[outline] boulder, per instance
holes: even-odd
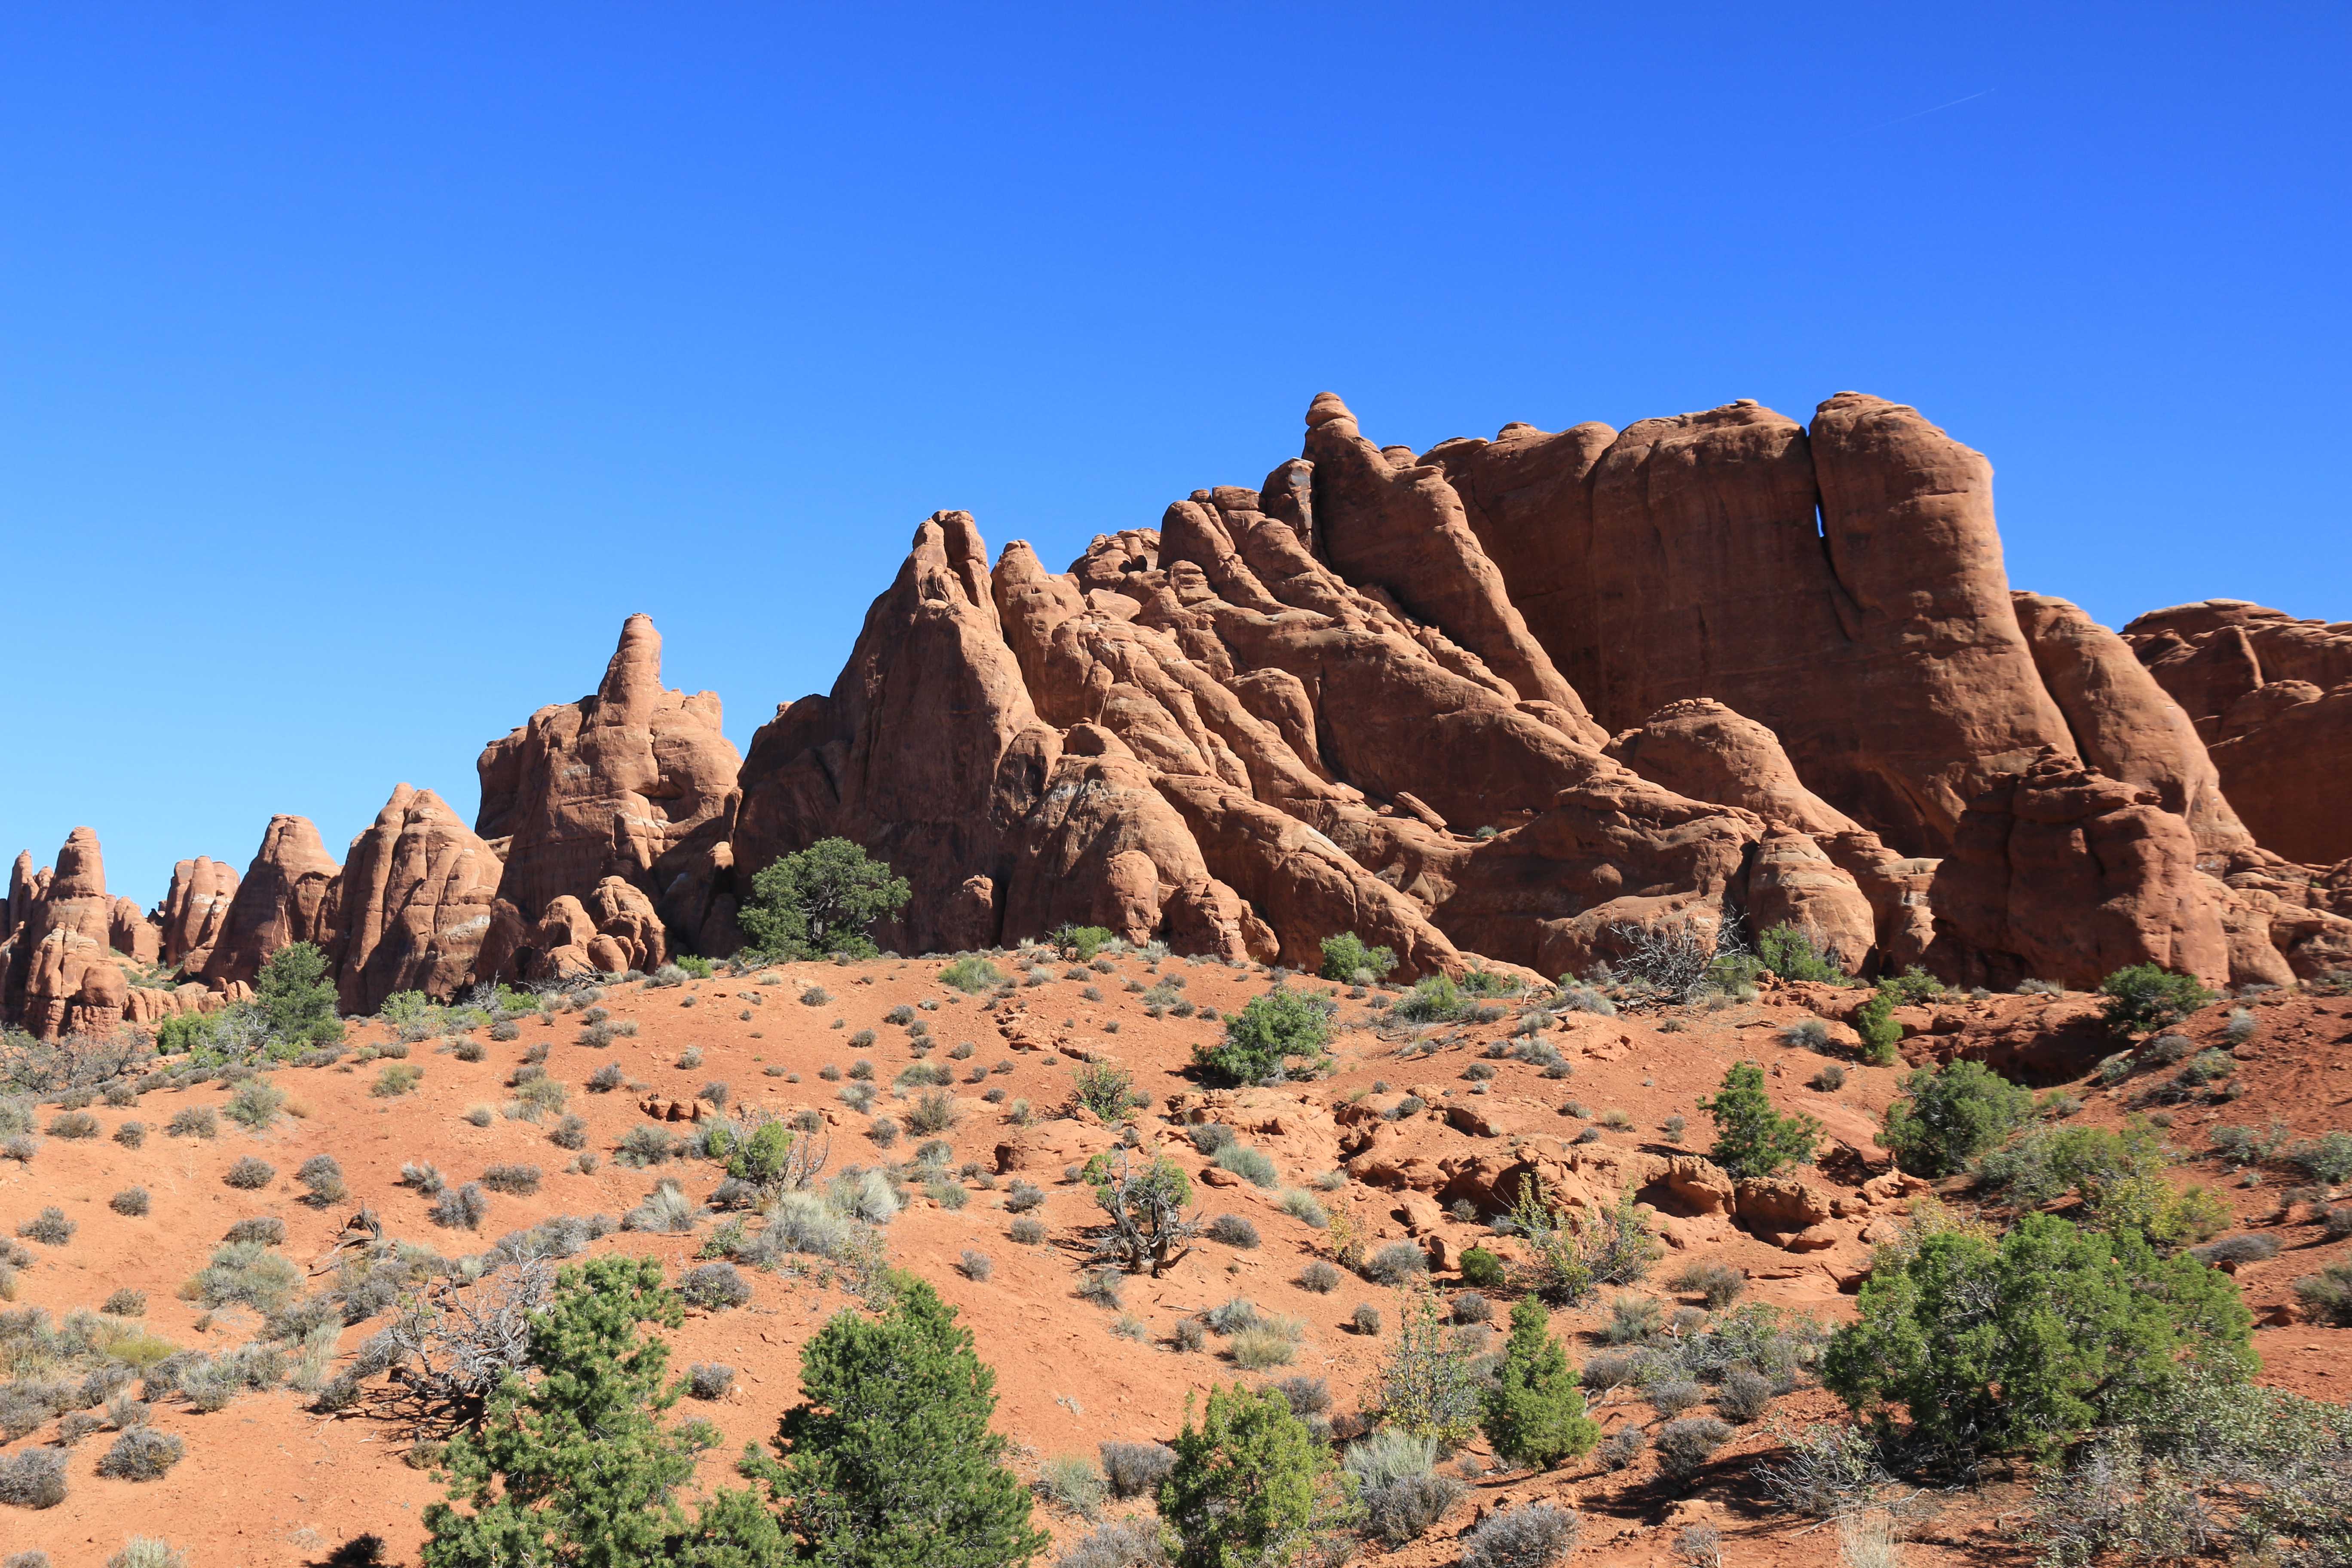
[[[1830,1219],[1833,1214],[1831,1195],[1793,1176],[1741,1177],[1736,1184],[1733,1209],[1740,1222],[1757,1231],[1794,1235]]]

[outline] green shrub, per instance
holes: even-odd
[[[343,1028],[337,1012],[337,993],[324,952],[310,942],[297,942],[277,952],[265,962],[255,982],[253,1003],[276,1038],[299,1049],[338,1042],[342,1038]]]
[[[1072,1098],[1106,1122],[1116,1122],[1137,1106],[1149,1101],[1135,1092],[1133,1073],[1111,1062],[1090,1062],[1080,1065],[1071,1076]]]
[[[1007,975],[985,957],[972,954],[958,958],[942,968],[938,977],[941,983],[952,988],[968,993],[979,993],[992,989],[1006,983]]]
[[[229,1119],[252,1131],[261,1131],[271,1125],[281,1113],[287,1098],[284,1092],[265,1079],[257,1078],[239,1082],[222,1111]]]
[[[1803,929],[1785,921],[1766,931],[1758,940],[1758,955],[1764,968],[1785,981],[1832,983],[1844,979],[1843,973],[1829,954],[1820,949]]]
[[[686,1390],[667,1384],[667,1349],[639,1325],[678,1326],[683,1315],[656,1260],[608,1257],[562,1269],[552,1302],[530,1321],[530,1358],[541,1375],[530,1382],[510,1376],[491,1394],[482,1424],[452,1438],[442,1461],[450,1477],[447,1499],[425,1510],[426,1568],[477,1568],[518,1562],[779,1563],[789,1554],[777,1521],[749,1489],[721,1491],[688,1510],[677,1495],[690,1481],[706,1439],[694,1428],[667,1429],[659,1420]]]
[[[2082,1194],[2084,1219],[2099,1228],[2134,1231],[2163,1247],[2203,1240],[2227,1221],[2227,1210],[2200,1185],[2177,1189],[2164,1178],[2169,1157],[2156,1129],[2136,1117],[2122,1129],[2042,1126],[1978,1162],[1979,1181],[2021,1210],[2040,1207],[2071,1192]]]
[[[1505,1274],[1502,1258],[1486,1248],[1474,1246],[1464,1250],[1459,1261],[1459,1270],[1464,1284],[1477,1289],[1490,1289],[1501,1286]]]
[[[1482,1424],[1497,1457],[1511,1464],[1549,1468],[1589,1452],[1600,1439],[1600,1426],[1588,1416],[1576,1369],[1570,1365],[1560,1342],[1549,1332],[1549,1315],[1539,1300],[1530,1294],[1512,1308],[1510,1334],[1495,1387],[1486,1393]]]
[[[1237,1386],[1210,1388],[1201,1426],[1195,1426],[1189,1403],[1183,1427],[1173,1444],[1177,1460],[1158,1491],[1159,1515],[1180,1537],[1179,1568],[1241,1568],[1244,1564],[1288,1563],[1336,1523],[1344,1502],[1333,1458],[1276,1389],[1253,1391]]]
[[[1053,931],[1047,939],[1050,944],[1057,949],[1075,950],[1076,958],[1081,962],[1091,960],[1099,950],[1116,940],[1113,932],[1105,927],[1066,924]]]
[[[1461,988],[1448,976],[1441,973],[1426,976],[1415,984],[1412,991],[1394,1004],[1389,1011],[1392,1016],[1412,1023],[1444,1022],[1461,1016],[1470,1005],[1465,999]]]
[[[972,1352],[971,1334],[928,1283],[903,1274],[889,1276],[890,1307],[877,1319],[838,1313],[807,1342],[801,1358],[802,1404],[786,1412],[779,1431],[782,1462],[758,1461],[784,1508],[784,1524],[807,1542],[815,1560],[851,1568],[954,1563],[981,1568],[1027,1563],[1048,1543],[1031,1525],[1029,1492],[1004,1464],[1009,1440],[991,1429],[994,1373]]]
[[[1480,1418],[1481,1389],[1471,1354],[1446,1326],[1433,1296],[1423,1288],[1407,1291],[1401,1303],[1398,1334],[1381,1370],[1377,1405],[1384,1423],[1412,1436],[1432,1437],[1444,1449],[1458,1447],[1475,1428]]]
[[[1383,980],[1395,968],[1397,960],[1391,948],[1369,946],[1352,931],[1327,938],[1321,943],[1322,960],[1320,973],[1324,978],[1349,984]]]
[[[2002,1142],[2013,1130],[2031,1118],[2034,1109],[2032,1092],[2000,1077],[1979,1061],[1956,1059],[1938,1068],[1920,1068],[1908,1075],[1902,1087],[1906,1098],[1887,1109],[1879,1142],[1893,1152],[1903,1170],[1924,1176],[1940,1176],[1964,1170],[1970,1162]]]
[[[1762,1068],[1754,1062],[1739,1062],[1729,1068],[1716,1096],[1699,1100],[1698,1108],[1711,1114],[1717,1126],[1717,1137],[1710,1153],[1715,1162],[1735,1178],[1769,1175],[1792,1163],[1810,1163],[1822,1127],[1818,1121],[1801,1113],[1776,1113],[1766,1092]]]
[[[893,916],[910,898],[909,885],[850,841],[834,837],[779,858],[751,878],[750,894],[737,913],[740,924],[758,949],[753,957],[771,961],[830,954],[871,958],[878,952],[867,934],[874,922]]]
[[[2186,1254],[2163,1258],[2137,1234],[2085,1231],[2053,1215],[2030,1214],[1997,1243],[1973,1231],[1946,1229],[1897,1252],[1883,1252],[1859,1299],[1860,1320],[1837,1331],[1823,1360],[1822,1382],[1858,1411],[1880,1401],[1903,1405],[1921,1436],[1959,1450],[2046,1455],[2062,1449],[2088,1429],[2163,1404],[2186,1365],[2238,1379],[2252,1370],[2251,1318],[2232,1280]]]
[[[1306,1059],[1313,1069],[1323,1064],[1337,1005],[1326,995],[1279,986],[1252,998],[1240,1012],[1228,1020],[1223,1043],[1194,1047],[1197,1063],[1232,1080],[1246,1084],[1277,1081],[1292,1073],[1288,1064],[1295,1059]]]
[[[2118,970],[2103,980],[2100,990],[2105,999],[2102,1012],[2109,1026],[2121,1036],[2157,1031],[2210,1004],[2216,997],[2192,977],[2172,973],[2153,963],[2143,963]]]
[[[1899,1059],[1899,1046],[1902,1036],[1901,1026],[1891,1017],[1895,1003],[1894,993],[1879,988],[1854,1013],[1851,1022],[1863,1041],[1863,1058],[1873,1066],[1892,1066]]]

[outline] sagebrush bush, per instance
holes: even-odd
[[[1722,1416],[1735,1425],[1747,1425],[1756,1420],[1768,1409],[1777,1391],[1772,1380],[1749,1368],[1736,1367],[1727,1373],[1715,1396],[1716,1408]]]
[[[275,1167],[256,1156],[243,1156],[231,1165],[222,1179],[228,1186],[242,1190],[257,1190],[267,1187],[275,1180],[277,1173]]]
[[[2293,1288],[2299,1301],[2315,1320],[2344,1327],[2352,1327],[2352,1258],[2331,1264],[2318,1272],[2294,1280]]]
[[[1318,1259],[1311,1262],[1300,1272],[1297,1281],[1301,1288],[1317,1294],[1328,1294],[1337,1289],[1342,1279],[1340,1271],[1328,1262]]]
[[[1245,1370],[1259,1371],[1292,1363],[1297,1356],[1298,1345],[1297,1337],[1279,1327],[1265,1325],[1244,1330],[1231,1336],[1228,1344],[1228,1352],[1236,1364]]]
[[[1408,1241],[1397,1241],[1382,1247],[1365,1260],[1361,1270],[1365,1277],[1376,1283],[1391,1286],[1404,1285],[1428,1273],[1428,1256],[1419,1244]]]
[[[1715,1416],[1698,1415],[1670,1421],[1659,1429],[1654,1441],[1661,1468],[1669,1477],[1685,1478],[1696,1473],[1732,1434],[1729,1425]]]
[[[133,1120],[123,1122],[113,1134],[113,1140],[126,1149],[136,1150],[142,1148],[147,1131],[146,1125],[141,1121]]]
[[[499,1163],[488,1167],[479,1177],[480,1185],[488,1190],[512,1195],[530,1195],[538,1191],[541,1184],[543,1172],[540,1166],[521,1163]]]
[[[233,1223],[222,1238],[226,1243],[253,1243],[266,1247],[283,1245],[287,1233],[283,1220],[274,1215],[249,1216]]]
[[[1046,1238],[1046,1228],[1041,1221],[1024,1216],[1013,1220],[1007,1229],[1008,1238],[1018,1245],[1032,1246],[1042,1244]]]
[[[1646,1435],[1638,1426],[1627,1425],[1612,1434],[1601,1443],[1594,1455],[1606,1470],[1622,1470],[1636,1462],[1647,1446]]]
[[[1508,1511],[1492,1514],[1464,1538],[1460,1568],[1551,1568],[1566,1560],[1580,1536],[1578,1515],[1548,1502],[1535,1502]]]
[[[1746,1289],[1748,1280],[1746,1272],[1716,1260],[1689,1264],[1670,1278],[1668,1283],[1674,1289],[1701,1295],[1709,1309],[1718,1310],[1731,1304]]]
[[[110,1206],[116,1214],[130,1217],[145,1216],[150,1211],[150,1197],[144,1187],[133,1186],[116,1193],[110,1200]]]
[[[428,1218],[436,1225],[449,1228],[478,1230],[488,1211],[487,1194],[478,1184],[467,1183],[457,1188],[445,1191],[428,1211]]]
[[[341,1202],[348,1194],[342,1170],[337,1161],[330,1154],[320,1153],[307,1159],[297,1171],[297,1181],[307,1189],[309,1201],[319,1206]]]
[[[1100,1523],[1068,1543],[1055,1560],[1055,1568],[1165,1568],[1171,1561],[1167,1553],[1162,1529],[1155,1519],[1128,1518]]]
[[[736,1373],[734,1367],[722,1363],[695,1363],[689,1366],[688,1377],[688,1392],[697,1399],[713,1401],[724,1398],[732,1388]]]
[[[1357,1333],[1370,1337],[1378,1336],[1381,1331],[1381,1317],[1379,1310],[1368,1303],[1360,1303],[1351,1313],[1350,1325]]]
[[[1092,1462],[1079,1456],[1061,1456],[1043,1461],[1039,1468],[1036,1492],[1050,1504],[1087,1518],[1095,1517],[1109,1492],[1104,1477]]]
[[[745,1305],[752,1299],[752,1288],[733,1265],[721,1261],[703,1264],[688,1272],[678,1282],[678,1294],[689,1306],[714,1312]]]
[[[119,1288],[110,1293],[101,1305],[100,1311],[110,1316],[131,1318],[144,1317],[147,1308],[147,1297],[143,1291],[129,1288]]]
[[[71,1141],[93,1139],[100,1135],[100,1127],[96,1118],[87,1111],[76,1110],[58,1116],[51,1121],[47,1131],[50,1136]]]
[[[100,1476],[138,1481],[160,1479],[184,1457],[184,1444],[181,1438],[142,1425],[122,1432],[97,1466]]]
[[[417,1088],[424,1075],[423,1067],[408,1062],[395,1062],[382,1069],[369,1091],[377,1098],[397,1098],[412,1092]]]
[[[186,1136],[211,1139],[217,1136],[217,1118],[213,1107],[194,1105],[184,1107],[175,1113],[167,1126],[167,1135],[174,1137]]]
[[[1208,1226],[1205,1234],[1212,1239],[1240,1249],[1255,1249],[1260,1246],[1260,1238],[1255,1225],[1244,1216],[1223,1213],[1215,1217]]]
[[[64,1502],[68,1489],[63,1450],[35,1448],[0,1457],[0,1503],[33,1510],[47,1510]]]
[[[222,1112],[248,1130],[261,1131],[273,1124],[283,1110],[287,1097],[284,1092],[266,1079],[257,1078],[247,1079],[237,1085]]]
[[[1105,1442],[1098,1444],[1101,1471],[1110,1496],[1120,1499],[1154,1496],[1173,1468],[1177,1458],[1172,1449],[1158,1442]]]

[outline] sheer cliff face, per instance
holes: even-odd
[[[1822,404],[1810,428],[1751,403],[1636,424],[1601,443],[1605,426],[1580,426],[1557,436],[1513,426],[1493,442],[1449,441],[1430,453],[1461,494],[1473,530],[1504,563],[1513,590],[1527,582],[1528,624],[1605,725],[1622,731],[1674,700],[1713,698],[1772,730],[1811,789],[1909,853],[1941,853],[1971,797],[2047,744],[2073,750],[2064,720],[2044,687],[2011,609],[1991,504],[1990,464],[1906,407],[1848,392]]]

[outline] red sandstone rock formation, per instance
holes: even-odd
[[[2045,744],[2072,749],[2063,719],[2042,686],[2011,607],[1991,510],[1990,465],[1906,407],[1848,392],[1822,403],[1810,430],[1751,403],[1633,425],[1601,447],[1601,426],[1551,435],[1513,425],[1492,442],[1448,441],[1428,453],[1463,495],[1472,528],[1529,588],[1528,625],[1604,725],[1622,730],[1677,700],[1711,697],[1770,729],[1813,791],[1906,854],[1940,852],[1972,795]]]
[[[2157,681],[2177,700],[2207,745],[2221,784],[2255,841],[2291,860],[2323,866],[2352,857],[2352,813],[2343,809],[2343,781],[2352,771],[2352,624],[2304,621],[2241,600],[2212,600],[2149,613],[2132,621],[2121,635]]]
[[[111,947],[117,911],[106,889],[101,847],[92,828],[75,827],[59,851],[55,869],[30,870],[30,855],[20,856],[9,889],[12,930],[0,947],[0,991],[7,1016],[37,1037],[49,1038],[75,1030],[103,1032],[121,1023],[130,987]]]
[[[161,957],[163,963],[178,965],[192,973],[201,973],[223,927],[239,881],[234,867],[200,856],[175,863],[166,896],[153,916],[161,930]]]
[[[482,752],[476,829],[404,784],[339,869],[300,817],[276,818],[246,879],[210,861],[182,862],[153,920],[106,894],[94,835],[78,829],[51,873],[19,856],[0,923],[0,1006],[48,1030],[143,1022],[242,993],[270,952],[303,939],[329,948],[347,1008],[372,1009],[392,990],[656,967],[677,942],[727,952],[742,881],[781,854],[838,834],[887,859],[915,890],[886,946],[967,950],[1083,921],[1188,950],[1313,966],[1322,938],[1348,930],[1397,952],[1405,975],[1461,966],[1466,951],[1559,974],[1611,954],[1622,921],[1795,922],[1854,972],[1927,963],[1951,980],[2095,982],[2119,964],[2151,960],[2212,979],[2281,981],[2352,963],[2352,859],[2334,782],[2352,755],[2352,632],[2225,600],[2145,616],[2117,638],[2064,601],[2009,590],[1991,513],[1990,465],[1906,407],[1848,392],[1822,403],[1809,428],[1748,402],[1666,419],[1444,442],[1423,455],[1373,445],[1336,395],[1314,400],[1302,455],[1248,487],[1195,490],[1150,528],[1103,535],[1058,574],[1016,541],[991,566],[971,518],[942,511],[923,525],[831,692],[781,707],[738,766],[713,696],[664,689],[652,623],[631,616],[595,695],[547,709]],[[109,950],[201,973],[212,992],[130,989]]]
[[[346,1013],[373,1013],[394,992],[415,990],[446,999],[465,988],[474,978],[476,960],[491,921],[491,908],[502,869],[496,854],[431,791],[419,791],[401,783],[372,826],[352,839],[337,890],[332,923],[340,934],[339,994]]]
[[[333,938],[331,897],[340,868],[326,851],[315,826],[305,817],[280,814],[271,818],[256,856],[234,894],[201,978],[215,991],[238,983],[250,984],[269,955],[297,942],[307,942],[327,947]]]
[[[2042,978],[2084,990],[2126,965],[2149,962],[2217,985],[2231,979],[2230,947],[2221,925],[2218,884],[2197,870],[2198,847],[2184,819],[2163,809],[2157,791],[2108,778],[2052,751],[2020,774],[1997,781],[1971,804],[1930,889],[1938,936],[1937,969],[1964,982],[2010,989],[2024,978]]]
[[[648,894],[668,923],[692,941],[722,949],[732,945],[732,905],[719,899],[730,862],[728,842],[740,759],[723,733],[718,696],[666,689],[661,683],[661,638],[647,616],[629,616],[598,690],[576,702],[542,708],[524,725],[486,748],[478,763],[482,795],[475,832],[503,850],[505,865],[498,897],[533,920],[561,895],[586,899],[607,876],[623,877]]]
[[[2187,712],[2142,667],[2122,638],[2063,599],[2020,592],[2011,595],[2018,619],[2046,687],[2064,715],[2078,754],[2085,763],[2115,780],[2152,789],[2164,809],[2187,820],[2202,849],[2223,852],[2250,847],[2253,842],[2225,798],[2217,771]]]

